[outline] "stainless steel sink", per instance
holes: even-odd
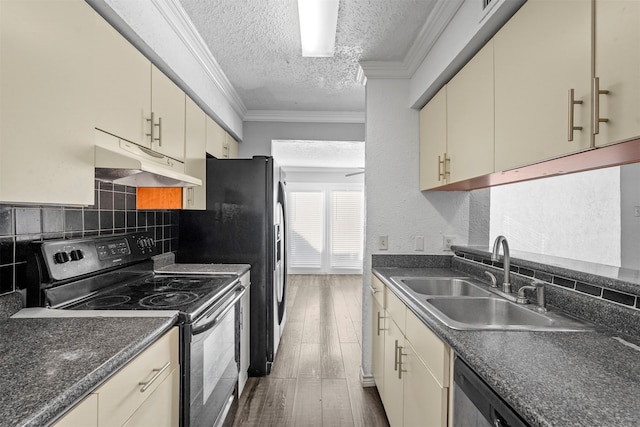
[[[433,296],[451,296],[488,297],[493,295],[491,293],[470,282],[468,278],[434,277],[392,277],[391,279],[398,283],[402,284],[414,292],[422,295]]]
[[[499,298],[440,297],[424,298],[426,309],[450,328],[464,330],[513,330],[536,331],[584,331],[593,329],[589,324],[567,316],[552,312],[541,314],[507,300]]]

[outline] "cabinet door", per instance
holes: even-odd
[[[498,171],[536,162],[589,148],[591,143],[590,120],[591,88],[591,0],[529,0],[494,37],[495,85],[495,167]],[[573,141],[568,141],[569,113],[568,92],[574,88],[574,98],[583,103],[574,105],[574,126],[583,128],[574,132]]]
[[[447,151],[447,123],[446,125],[447,103],[446,95],[447,89],[445,85],[425,106],[420,112],[420,190],[425,190],[442,185],[446,183],[446,178],[445,169],[448,165],[444,164],[446,149]]]
[[[150,118],[151,108],[151,63],[107,22],[101,16],[96,16],[96,44],[94,53],[95,63],[93,76],[97,89],[96,95],[94,124],[96,128],[147,148],[151,148],[149,136],[150,123],[146,120]]]
[[[202,180],[202,186],[187,187],[183,191],[183,205],[185,209],[195,209],[202,210],[206,209],[206,115],[198,106],[194,101],[187,97],[186,102],[185,137],[185,173]]]
[[[70,411],[62,418],[54,424],[54,427],[76,427],[80,426],[87,427],[98,427],[98,400],[97,395],[92,394],[87,397]]]
[[[385,315],[384,310],[376,299],[372,298],[371,326],[372,342],[372,369],[374,380],[380,396],[383,396],[384,392],[384,373],[385,351],[385,332],[387,319]]]
[[[224,148],[226,137],[226,133],[223,128],[218,125],[214,120],[207,116],[206,139],[207,139],[206,146],[206,152],[215,157],[219,159],[223,159],[225,153]]]
[[[494,172],[494,95],[493,72],[493,42],[491,41],[447,84],[447,114],[446,118],[447,128],[447,155],[450,160],[449,169],[450,174],[448,182],[454,182],[487,174]]]
[[[226,152],[227,158],[238,158],[238,143],[232,136],[227,133],[226,134]]]
[[[449,346],[445,343],[408,309],[407,316],[406,337],[411,343],[413,348],[416,353],[431,372],[436,381],[443,387],[449,387],[450,371],[450,359],[451,351]]]
[[[179,386],[180,380],[179,369],[175,369],[140,406],[127,421],[123,426],[126,427],[146,427],[150,426],[157,427],[174,427],[179,425]]]
[[[389,422],[391,426],[399,426],[403,425],[403,383],[398,370],[398,363],[399,349],[404,345],[404,337],[395,322],[390,318],[388,313],[385,313],[388,318],[386,324],[387,330],[384,339],[384,346],[385,350],[384,359],[384,377],[383,382],[384,386],[382,399]]]
[[[186,96],[184,92],[163,73],[152,64],[151,71],[152,91],[151,98],[152,110],[154,114],[154,141],[152,141],[152,149],[169,157],[179,160],[184,159],[185,129],[185,104]]]
[[[402,366],[404,405],[403,421],[405,426],[425,426],[434,427],[439,426],[443,427],[447,426],[448,406],[448,389],[441,386],[422,362],[407,340],[402,350]]]
[[[595,72],[600,81],[600,90],[609,90],[609,94],[599,95],[600,117],[609,119],[609,123],[601,123],[599,133],[595,137],[596,145],[603,145],[640,136],[640,2],[636,0],[595,0]]]
[[[91,205],[94,200],[94,151],[92,114],[95,102],[91,59],[95,53],[93,24],[96,13],[83,0],[3,1],[0,19],[0,77],[0,202]]]

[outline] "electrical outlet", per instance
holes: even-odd
[[[634,209],[634,216],[636,217],[640,217],[640,206],[635,206]]]
[[[414,247],[415,245],[415,251],[424,251],[424,237],[422,236],[415,236]]]
[[[443,237],[443,249],[446,251],[451,251],[451,247],[455,242],[455,236],[450,235],[446,235],[444,236]]]
[[[379,250],[388,250],[388,236],[386,235],[381,235],[383,236],[379,236]]]

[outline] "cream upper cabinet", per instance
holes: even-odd
[[[595,135],[595,144],[599,146],[640,136],[640,2],[636,0],[595,0],[595,74],[599,81],[600,90],[610,92],[601,94],[595,101],[599,104],[599,118],[608,119],[608,122],[599,123],[599,133]]]
[[[420,190],[425,190],[442,185],[446,183],[446,169],[448,165],[446,160],[447,138],[447,87],[445,86],[426,104],[420,112],[420,152],[419,156],[420,168]]]
[[[230,134],[226,133],[225,143],[226,149],[226,157],[229,158],[238,158],[238,143]]]
[[[151,87],[152,91],[151,100],[153,119],[151,146],[153,150],[175,159],[180,160],[184,159],[185,133],[185,104],[186,96],[184,92],[164,74],[159,69],[152,65],[151,68]]]
[[[185,152],[184,156],[185,164],[185,173],[202,180],[202,186],[187,187],[183,191],[183,207],[186,209],[193,209],[202,210],[206,209],[206,122],[207,118],[204,112],[194,101],[187,97],[186,102],[185,129]]]
[[[2,1],[0,19],[0,112],[0,201],[12,203],[75,204],[88,206],[94,202],[94,168],[92,112],[95,106],[92,60],[95,48],[93,22],[96,13],[82,0]]]
[[[226,134],[225,130],[212,119],[209,117],[207,117],[206,126],[206,152],[211,155],[219,159],[224,158],[225,150],[224,150],[226,139]]]
[[[446,133],[448,166],[448,182],[455,182],[487,174],[494,172],[494,97],[493,42],[489,41],[455,77],[447,84],[446,95],[446,120],[447,128]]]
[[[148,120],[151,114],[151,63],[107,22],[101,16],[96,16],[96,24],[97,38],[95,52],[95,66],[94,77],[97,88],[95,108],[95,127],[101,130],[142,146],[151,148],[151,143],[148,135],[150,127]]]
[[[108,23],[98,15],[96,22],[97,42],[94,54],[95,60],[93,75],[97,87],[94,124],[96,128],[181,161],[184,159],[185,129],[185,93],[167,77]]]
[[[591,0],[529,0],[494,37],[495,109],[495,170],[504,170],[589,148],[591,144],[590,120],[591,90]],[[573,131],[573,141],[569,141],[569,113],[573,109],[573,127],[582,127]],[[582,104],[570,103],[568,93],[573,88],[574,100]]]

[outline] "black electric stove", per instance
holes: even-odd
[[[82,310],[84,315],[94,310],[98,317],[106,310],[113,311],[112,315],[134,310],[150,312],[171,310],[177,312],[180,331],[180,369],[181,373],[180,398],[180,423],[181,427],[221,425],[232,401],[238,376],[239,345],[239,302],[247,290],[235,274],[211,274],[181,275],[154,273],[152,257],[159,252],[151,234],[146,232],[114,236],[40,242],[33,245],[27,265],[27,279],[26,298],[28,307],[45,307],[61,310]]]

